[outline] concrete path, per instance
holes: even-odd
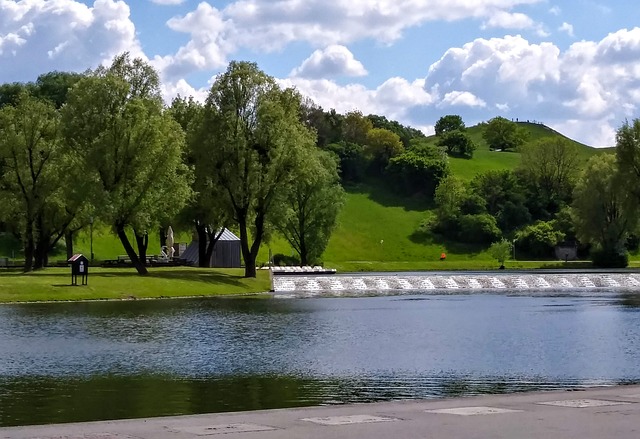
[[[0,428],[0,438],[77,439],[168,439],[197,438],[248,439],[300,438],[321,439],[347,438],[360,439],[455,439],[551,439],[640,439],[640,386],[624,386],[572,391],[503,395],[423,401],[411,401],[217,414],[26,427]]]

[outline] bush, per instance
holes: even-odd
[[[442,179],[449,174],[449,170],[448,163],[444,160],[435,159],[423,156],[413,152],[407,152],[391,159],[386,169],[387,173],[396,187],[402,192],[406,194],[411,195],[418,193],[423,193],[432,198],[436,188]]]
[[[591,251],[591,257],[594,266],[604,268],[624,268],[628,266],[629,256],[626,250],[613,248],[607,249],[594,247]]]
[[[488,244],[496,241],[501,238],[501,232],[497,225],[494,217],[487,214],[478,214],[476,215],[463,215],[459,217],[460,228],[459,226],[458,240],[464,242],[482,244]]]
[[[544,258],[553,256],[554,247],[560,242],[565,239],[564,233],[554,229],[554,222],[546,222],[540,221],[532,225],[526,227],[517,234],[518,249],[534,257],[540,257]]]
[[[274,266],[300,266],[300,260],[298,256],[290,256],[282,254],[274,254],[273,257],[273,262]]]

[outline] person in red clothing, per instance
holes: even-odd
[[[443,251],[440,256],[440,260],[443,261],[446,259],[446,255]]]

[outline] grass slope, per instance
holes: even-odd
[[[484,127],[480,124],[467,128],[467,133],[478,147],[472,159],[450,157],[450,167],[453,174],[466,181],[471,180],[475,175],[492,170],[504,170],[515,169],[520,163],[520,154],[516,152],[496,151],[491,151],[482,136]],[[578,146],[580,158],[585,163],[592,155],[612,151],[608,149],[596,149],[573,140],[544,125],[525,122],[519,122],[518,125],[526,130],[528,134],[527,145],[545,138],[561,137]],[[428,137],[429,143],[436,144],[438,139],[435,135]]]

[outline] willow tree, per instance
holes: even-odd
[[[31,96],[25,92],[16,97],[15,105],[8,105],[0,109],[0,160],[2,164],[2,172],[0,178],[0,198],[3,204],[2,219],[13,225],[14,230],[22,237],[25,251],[25,271],[43,267],[46,263],[46,256],[51,248],[53,239],[52,223],[54,214],[58,213],[66,186],[64,169],[65,159],[60,136],[59,116],[54,107]],[[73,218],[66,221],[67,226]]]
[[[607,265],[611,266],[626,265],[626,251],[623,245],[629,233],[634,230],[637,220],[637,202],[633,197],[631,185],[625,184],[616,164],[616,157],[612,154],[602,154],[593,157],[588,161],[575,189],[572,211],[577,235],[582,242],[593,244],[596,250],[591,252],[595,263],[597,258],[598,265]]]
[[[246,277],[256,277],[256,259],[274,212],[278,207],[278,191],[285,190],[296,177],[296,168],[305,150],[315,147],[315,134],[300,121],[301,97],[292,89],[281,89],[273,79],[258,69],[257,64],[245,62],[231,62],[226,71],[217,78],[210,91],[205,106],[202,127],[202,148],[206,149],[211,173],[215,175],[217,184],[222,191],[221,200],[225,209],[238,226]]]
[[[621,173],[627,186],[633,193],[639,204],[640,202],[640,119],[634,119],[632,123],[626,122],[618,129],[616,137],[616,154],[618,166]]]
[[[209,150],[206,141],[206,131],[202,127],[204,106],[191,97],[187,99],[179,96],[173,100],[169,110],[172,116],[181,126],[186,134],[186,161],[193,170],[194,174],[193,189],[195,194],[179,215],[179,220],[182,225],[195,228],[198,239],[198,267],[207,268],[211,266],[213,252],[215,245],[230,222],[228,212],[224,209],[222,188],[218,185],[216,172],[212,172],[212,163]]]
[[[335,157],[326,152],[313,147],[306,152],[303,162],[299,164],[297,171],[297,177],[286,191],[282,193],[281,207],[278,212],[275,227],[285,238],[300,257],[301,265],[307,265],[317,262],[327,246],[332,233],[337,224],[337,218],[344,201],[344,191],[340,183]]]
[[[67,103],[63,109],[63,128],[66,141],[78,157],[87,174],[85,184],[94,184],[96,188],[96,204],[100,206],[96,213],[104,222],[112,226],[138,273],[147,274],[145,265],[149,231],[157,227],[159,223],[176,214],[191,196],[191,172],[183,162],[184,134],[180,126],[164,108],[161,97],[158,73],[141,59],[131,60],[127,54],[117,56],[109,68],[100,68],[79,81],[69,94]],[[135,250],[127,234],[131,230],[138,248]]]

